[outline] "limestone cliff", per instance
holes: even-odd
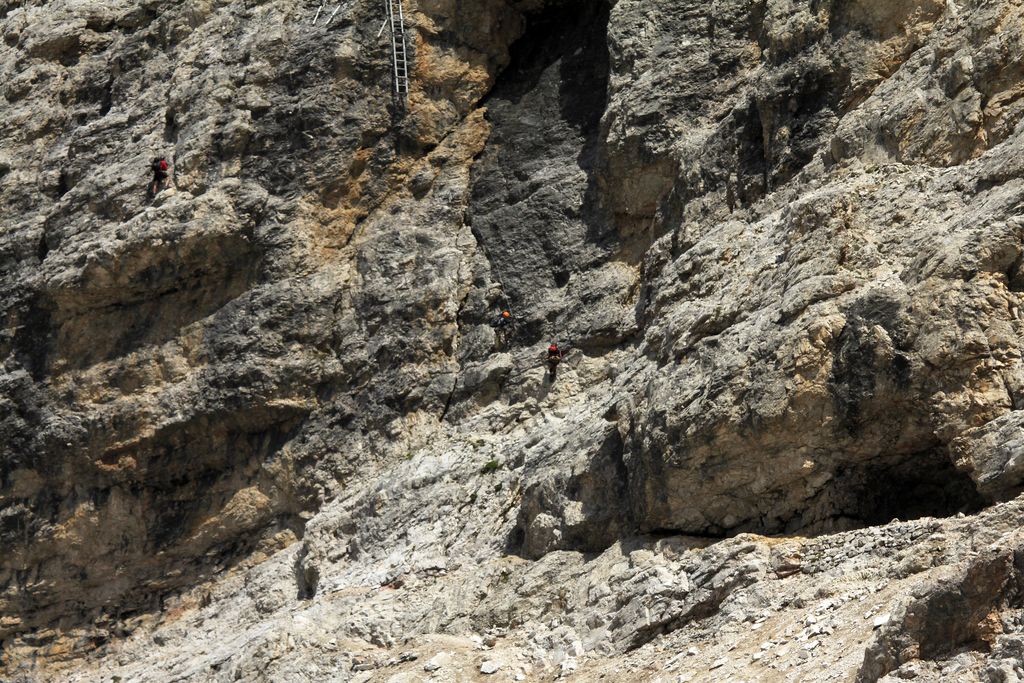
[[[1024,373],[1020,308],[1024,282],[1024,7],[1022,0],[408,0],[411,71],[408,102],[394,100],[382,2],[344,0],[316,18],[317,0],[7,0],[0,3],[0,672],[3,680],[382,681],[579,678],[585,680],[1024,680]],[[149,160],[163,154],[171,163],[170,187],[148,198]],[[542,359],[551,340],[568,351],[553,382]],[[488,323],[505,307],[516,322],[500,335]]]

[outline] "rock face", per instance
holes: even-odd
[[[394,101],[380,3],[347,0],[313,23],[318,3],[289,0],[61,0],[0,5],[0,678],[34,680],[366,680],[383,672],[395,680],[562,676],[681,680],[938,680],[1022,678],[1021,571],[1024,471],[1021,292],[1024,288],[1024,5],[1015,0],[817,0],[408,2],[412,87],[407,103]],[[147,198],[148,162],[158,154],[172,162],[170,187]],[[552,382],[542,360],[551,340],[569,351]],[[487,323],[506,307],[516,322],[499,334]]]

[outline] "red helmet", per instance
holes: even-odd
[[[557,351],[558,349],[557,345],[556,343],[552,343],[549,347],[548,351]]]
[[[510,316],[510,312],[507,310],[506,310],[502,312],[502,317],[507,318],[511,317]]]

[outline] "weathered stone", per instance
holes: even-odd
[[[1024,411],[1014,410],[968,432],[951,443],[951,451],[956,458],[958,467],[968,472],[981,493],[994,500],[1005,500],[1018,494],[1024,487]]]
[[[368,680],[382,661],[390,681],[417,680],[428,665],[452,680],[478,675],[481,654],[526,677],[653,681],[666,651],[696,653],[673,661],[680,680],[707,679],[709,665],[733,680],[762,680],[769,664],[802,681],[830,677],[1012,680],[1020,663],[1021,464],[1024,116],[1024,8],[1015,0],[822,0],[406,2],[412,92],[396,107],[379,2],[343,1],[314,26],[315,1],[12,1],[0,9],[0,672],[3,680]],[[148,162],[160,153],[171,161],[170,187],[147,199]],[[554,381],[545,375],[545,347],[555,340],[567,351]],[[515,322],[498,333],[488,323],[507,307]]]

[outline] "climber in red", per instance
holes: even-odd
[[[552,342],[548,348],[547,357],[548,370],[550,379],[554,381],[556,374],[556,370],[559,363],[563,359],[563,354],[556,342]]]
[[[169,175],[169,165],[165,157],[155,157],[151,163],[150,168],[153,173],[153,179],[148,188],[148,193],[150,198],[154,198],[164,186]]]

